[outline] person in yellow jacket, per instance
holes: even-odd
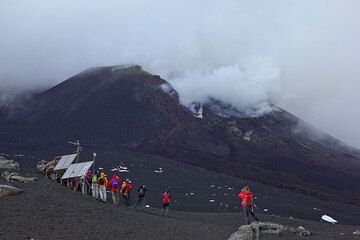
[[[106,189],[108,184],[108,179],[107,179],[105,174],[103,171],[100,175],[100,178],[98,179],[99,191],[101,201],[106,202],[107,200],[107,193]]]

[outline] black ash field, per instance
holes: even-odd
[[[0,239],[4,240],[23,239],[154,239],[227,239],[241,224],[240,214],[235,212],[231,213],[208,213],[172,211],[170,217],[159,216],[158,206],[148,208],[143,212],[138,212],[122,206],[115,206],[109,203],[105,204],[83,195],[72,191],[38,174],[32,173],[40,177],[40,181],[16,185],[25,191],[19,195],[0,198]],[[302,225],[314,234],[308,239],[355,239],[352,233],[360,227],[339,224],[333,225],[314,221],[298,220],[292,220],[274,215],[264,214],[259,214],[261,220],[276,222],[295,227]],[[284,236],[263,235],[260,239],[303,239],[287,232]],[[174,193],[176,198],[179,193]]]

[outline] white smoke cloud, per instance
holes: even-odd
[[[8,87],[22,89],[51,86],[87,68],[102,65],[112,65],[132,63],[140,64],[147,70],[168,80],[178,89],[185,104],[193,99],[203,101],[208,94],[247,110],[249,106],[261,109],[267,101],[279,104],[314,125],[360,148],[360,128],[357,122],[360,111],[356,106],[359,86],[360,38],[359,22],[360,2],[356,0],[315,0],[311,1],[281,0],[275,1],[261,0],[247,1],[243,0],[213,1],[205,0],[189,1],[156,0],[110,1],[80,0],[31,0],[25,1],[1,0],[0,5],[0,88]]]
[[[194,71],[186,72],[179,77],[170,80],[175,89],[180,93],[180,100],[183,104],[188,106],[193,102],[206,103],[209,97],[216,98],[237,107],[238,110],[252,116],[258,116],[270,112],[272,108],[269,103],[274,103],[281,95],[281,90],[280,69],[274,66],[265,58],[258,56],[254,56],[246,62],[242,70],[238,64],[226,66],[211,70],[211,72],[205,73],[198,71]]]

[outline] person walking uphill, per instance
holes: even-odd
[[[134,206],[134,210],[136,210],[139,206],[139,210],[144,210],[145,206],[145,194],[148,189],[145,185],[140,185],[137,190],[138,194],[138,199],[135,205]]]
[[[99,197],[99,193],[98,180],[98,173],[99,172],[95,171],[92,176],[92,186],[91,184],[92,190],[91,188],[92,192],[92,196],[96,199],[100,198]]]
[[[121,190],[122,195],[123,193],[124,205],[126,206],[130,206],[130,193],[132,189],[132,186],[130,181],[128,180],[130,179],[126,179],[126,180],[123,184]]]
[[[101,201],[106,202],[107,200],[107,195],[106,188],[108,184],[108,179],[106,177],[105,173],[102,172],[100,175],[100,178],[98,180],[99,188],[99,192]]]
[[[165,216],[168,216],[169,214],[169,207],[171,200],[170,190],[168,188],[164,194],[163,192],[163,209],[161,211],[160,215],[163,215],[165,212]]]
[[[259,219],[255,216],[253,206],[254,206],[253,199],[253,194],[250,190],[248,186],[245,186],[239,194],[239,198],[240,197],[242,201],[241,204],[243,209],[244,219],[245,217],[245,222],[247,225],[250,224],[249,214],[256,220],[254,221],[259,221]]]
[[[121,178],[115,174],[113,174],[112,178],[109,182],[108,185],[111,189],[113,204],[119,204],[119,195],[120,195],[119,191],[121,180]]]

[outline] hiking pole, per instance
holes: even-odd
[[[258,209],[257,205],[253,202],[253,206],[257,209]]]

